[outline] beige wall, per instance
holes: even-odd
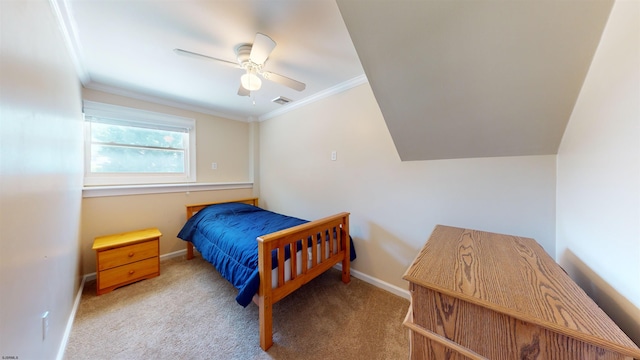
[[[197,172],[197,182],[208,183],[250,181],[251,166],[250,159],[250,124],[242,122],[159,104],[84,88],[82,93],[83,99],[167,114],[196,119],[197,136],[196,140]],[[219,165],[216,171],[211,168],[211,162],[215,162]]]
[[[566,131],[558,154],[557,249],[560,262],[578,283],[619,325],[636,343],[640,344],[640,68],[640,1],[618,1],[614,6]]]
[[[272,210],[308,219],[315,219],[340,211],[351,211],[351,231],[359,257],[352,265],[355,270],[403,289],[408,287],[402,275],[425,242],[436,223],[532,237],[539,241],[549,254],[555,256],[555,156],[508,157],[430,161],[401,162],[369,85],[365,84],[261,123],[260,132],[260,174],[261,204]],[[329,160],[333,150],[337,151],[337,161]]]
[[[87,198],[82,200],[82,241],[81,245],[83,269],[84,274],[95,273],[95,253],[92,249],[92,244],[95,237],[157,226],[163,235],[160,240],[160,250],[161,254],[171,253],[185,249],[185,242],[176,237],[185,222],[185,205],[190,204],[252,197],[252,189],[236,189],[238,190],[198,191],[186,193],[177,193]]]
[[[50,3],[45,0],[27,1],[0,1],[0,213],[0,355],[22,359],[52,359],[57,357],[80,283],[79,237],[82,175],[82,119],[79,82]],[[42,313],[49,311],[49,331],[43,340]]]
[[[94,237],[157,226],[163,234],[161,241],[161,255],[184,249],[184,242],[176,237],[185,220],[185,204],[250,197],[255,193],[252,189],[238,189],[236,190],[196,191],[177,193],[121,196],[93,197],[84,198],[82,202],[82,226],[81,235],[82,269],[84,274],[95,273],[95,253],[91,248]],[[252,124],[176,108],[85,88],[82,94],[83,98],[87,100],[135,108],[196,119],[197,137],[196,141],[197,171],[197,183],[208,183],[251,182],[257,166],[254,153],[257,127]],[[211,169],[211,162],[217,162],[218,170]]]

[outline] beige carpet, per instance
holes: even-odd
[[[235,302],[236,290],[208,263],[198,258],[188,261],[183,258],[175,258],[161,262],[161,276],[130,285],[101,296],[95,296],[95,281],[88,282],[85,286],[65,354],[65,359],[321,359],[407,359],[409,350],[408,333],[402,322],[409,305],[408,301],[355,278],[347,286],[340,281],[340,271],[332,269],[274,305],[274,344],[266,353],[259,348],[258,309],[253,303],[245,309]]]

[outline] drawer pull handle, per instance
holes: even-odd
[[[129,276],[130,275],[134,274],[135,271],[134,270],[130,270],[129,272]]]
[[[129,257],[133,257],[134,256],[134,252],[130,252],[128,255]]]

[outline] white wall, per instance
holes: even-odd
[[[0,89],[0,126],[0,325],[0,355],[26,359],[47,359],[56,358],[80,283],[79,262],[79,235],[82,177],[82,120],[79,82],[50,4],[43,0],[25,1],[0,1]],[[41,314],[49,310],[49,333],[43,341]]]
[[[260,132],[260,170],[261,204],[270,209],[302,218],[315,219],[340,211],[351,211],[351,230],[358,256],[352,267],[365,274],[404,289],[408,287],[402,276],[427,239],[436,224],[442,224],[505,233],[534,238],[553,256],[555,252],[555,156],[487,158],[432,161],[401,162],[369,85],[365,84],[261,123]],[[330,161],[330,153],[337,150],[337,161]]]
[[[557,251],[560,262],[578,283],[619,325],[631,338],[640,344],[640,1],[616,1],[566,131],[558,153]]]

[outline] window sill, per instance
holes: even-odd
[[[241,189],[249,189],[253,187],[253,182],[234,182],[232,183],[191,183],[169,184],[130,185],[118,186],[97,186],[83,187],[82,194],[83,198],[134,195],[172,193],[183,192],[224,190]]]

